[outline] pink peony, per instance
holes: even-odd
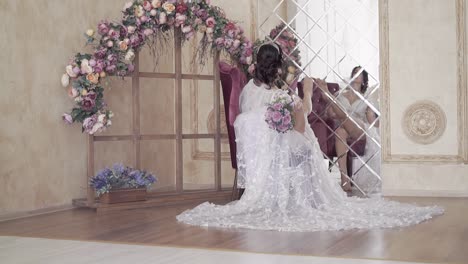
[[[193,30],[185,34],[185,37],[187,40],[191,39],[194,35],[194,31]]]
[[[62,116],[63,121],[67,124],[69,125],[73,123],[73,119],[71,115],[66,113],[65,112]]]
[[[251,64],[252,62],[252,56],[248,56],[246,59],[246,64]]]
[[[224,44],[226,48],[230,48],[232,46],[233,42],[233,40],[231,39],[225,39]]]
[[[188,33],[192,31],[192,27],[189,25],[182,27],[182,32],[184,33]]]
[[[280,112],[276,111],[274,112],[273,112],[272,116],[272,120],[275,122],[279,122],[282,118],[282,116]]]
[[[182,2],[183,3],[179,3],[176,8],[176,12],[178,13],[182,13],[181,14],[186,12],[188,9],[187,5],[186,4]]]
[[[107,21],[103,21],[98,24],[98,33],[102,35],[106,35],[109,31],[110,29]]]
[[[216,25],[216,21],[215,21],[214,17],[209,17],[206,21],[206,26],[212,28]]]
[[[197,16],[203,20],[205,20],[207,18],[208,14],[206,10],[204,9],[199,9],[196,13]]]
[[[251,64],[248,68],[248,72],[252,75],[254,74],[255,70],[255,64]]]
[[[83,121],[83,128],[86,133],[90,133],[92,130],[94,126],[97,122],[97,116],[95,115],[92,116],[87,118]]]
[[[224,39],[221,37],[220,37],[216,39],[215,42],[216,45],[218,49],[221,49],[224,45]]]
[[[120,31],[117,31],[113,29],[110,29],[108,33],[111,38],[114,39],[118,39],[120,36]]]
[[[143,3],[143,7],[146,11],[150,11],[152,8],[152,4],[148,1],[144,1]]]
[[[289,126],[283,124],[279,126],[278,129],[279,131],[283,133],[287,131],[289,128]]]
[[[76,67],[75,68],[74,66],[73,71],[75,74],[80,74],[81,72],[80,68]]]
[[[68,94],[71,99],[72,97],[72,99],[77,97],[79,95],[78,91],[74,88],[69,88],[68,90]]]
[[[151,29],[148,28],[144,30],[143,33],[145,36],[149,36],[153,34],[155,32]]]
[[[176,15],[176,21],[175,26],[178,27],[182,25],[183,25],[187,18],[186,16],[178,13]]]
[[[284,106],[280,103],[275,103],[273,106],[273,107],[276,111],[280,111],[283,107]]]
[[[230,22],[226,24],[225,29],[227,31],[232,31],[236,30],[237,26],[232,22]]]
[[[282,118],[282,123],[285,125],[289,125],[291,122],[291,115],[288,114],[286,115]]]

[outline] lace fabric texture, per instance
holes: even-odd
[[[292,231],[309,231],[342,230],[358,228],[387,228],[413,225],[443,213],[443,209],[437,206],[422,207],[387,200],[379,197],[369,198],[347,197],[335,180],[330,177],[316,138],[309,126],[303,135],[295,130],[282,134],[269,129],[264,119],[266,109],[265,104],[270,101],[275,92],[284,92],[280,90],[268,90],[261,86],[256,86],[251,80],[243,90],[240,99],[241,113],[235,121],[235,128],[238,157],[238,171],[239,185],[246,188],[241,199],[225,205],[217,205],[206,202],[177,216],[177,220],[187,224],[200,226],[245,228],[265,230]]]

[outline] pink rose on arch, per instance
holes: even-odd
[[[105,70],[107,71],[105,72],[111,73],[115,72],[116,69],[116,65],[110,65],[108,66],[107,66]]]
[[[148,21],[150,19],[146,16],[142,16],[140,19],[141,22],[144,23]]]
[[[182,32],[185,33],[190,33],[188,32],[192,31],[192,27],[190,25],[182,27]]]
[[[251,48],[244,48],[243,56],[244,55],[246,57],[248,57],[252,55],[253,53],[253,48],[249,47]]]
[[[206,10],[204,9],[199,9],[196,13],[197,16],[203,20],[205,20],[207,18],[208,14]]]
[[[110,30],[109,25],[107,21],[103,21],[98,24],[98,33],[102,35],[106,35],[109,31]]]
[[[177,13],[176,15],[176,19],[175,26],[178,27],[182,25],[183,25],[187,18],[186,15],[184,15]]]
[[[136,67],[132,64],[128,64],[127,66],[128,70],[128,72],[133,72],[135,68]]]
[[[148,1],[144,1],[143,3],[143,7],[146,11],[150,11],[152,8],[152,4]]]
[[[248,72],[252,75],[254,74],[255,70],[255,64],[251,64],[248,68]]]
[[[224,45],[224,39],[220,37],[216,39],[215,42],[216,45],[218,49],[222,48]]]
[[[183,3],[179,3],[176,8],[176,12],[179,13],[185,13],[188,9],[187,5],[186,4],[182,2]]]
[[[206,26],[210,28],[212,28],[216,25],[216,21],[215,21],[214,17],[209,17],[206,21]]]
[[[236,30],[237,26],[232,22],[230,22],[226,24],[225,29],[227,31],[232,31]]]
[[[114,39],[118,39],[120,35],[120,31],[117,31],[113,29],[110,29],[108,33],[111,38]]]
[[[155,32],[151,29],[148,28],[144,30],[143,33],[145,36],[149,36],[153,34]]]
[[[185,34],[185,37],[187,40],[191,39],[194,35],[194,31],[193,30]]]
[[[224,45],[226,48],[230,48],[232,46],[233,42],[233,40],[231,39],[225,39],[224,44]]]
[[[69,125],[73,123],[73,120],[71,115],[66,113],[62,115],[62,118],[65,123]]]
[[[98,122],[96,114],[92,116],[87,118],[83,121],[83,128],[86,133],[87,133],[91,132],[94,126],[97,122],[97,120]]]

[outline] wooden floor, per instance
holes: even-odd
[[[0,222],[0,235],[66,239],[74,240],[120,242],[132,244],[163,245],[202,248],[239,250],[253,252],[343,257],[350,258],[362,258],[441,263],[468,263],[468,198],[398,198],[397,200],[408,202],[415,202],[422,205],[437,204],[445,207],[446,211],[444,215],[412,227],[393,229],[357,230],[334,232],[295,233],[238,229],[205,228],[188,226],[177,222],[174,216],[193,205],[137,209],[99,214],[87,209],[77,209],[23,219]]]

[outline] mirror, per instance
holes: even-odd
[[[295,80],[311,77],[325,79],[330,93],[324,93],[316,87],[312,95],[313,113],[307,118],[317,138],[324,156],[324,161],[328,164],[331,175],[351,195],[366,197],[380,194],[382,181],[380,176],[381,156],[379,90],[379,23],[378,0],[280,0],[273,10],[263,10],[259,8],[259,38],[265,37],[281,45],[287,45],[288,37],[294,39],[286,53],[288,63],[295,66]],[[284,25],[274,35],[269,32],[278,25]],[[258,0],[258,7],[262,6],[262,1]],[[299,84],[297,90],[300,95],[301,89]],[[298,52],[300,57],[300,63],[297,59]]]

